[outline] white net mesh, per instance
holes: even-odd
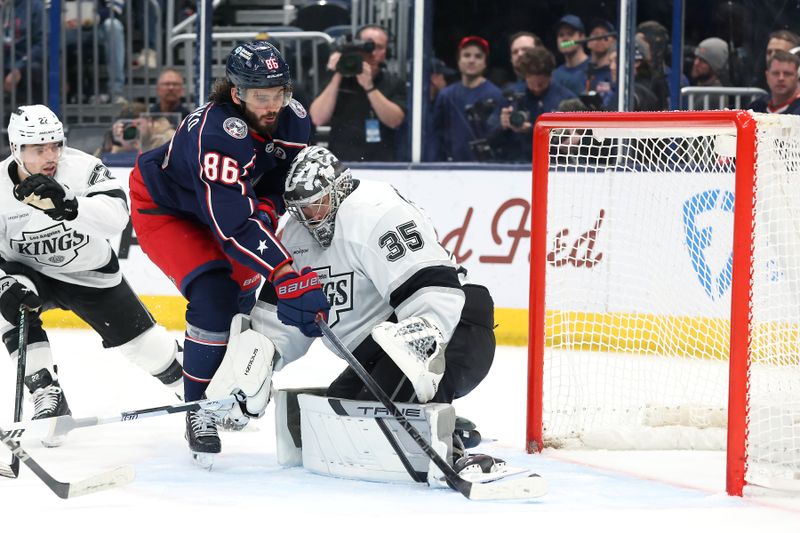
[[[629,129],[564,129],[551,131],[547,206],[546,335],[543,408],[544,439],[546,445],[633,449],[724,449],[727,417],[736,133],[734,129],[696,129],[688,122],[685,128],[653,129],[632,124]],[[763,118],[759,120],[752,317],[748,482],[800,479],[800,362],[797,343],[800,318],[800,174],[800,117]]]

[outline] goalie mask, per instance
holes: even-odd
[[[322,247],[327,248],[331,244],[334,233],[336,214],[341,203],[352,190],[353,184],[351,173],[328,149],[317,146],[308,146],[295,157],[287,176],[284,197],[287,211],[307,229]]]
[[[43,105],[30,105],[28,106],[21,106],[12,112],[9,122],[8,129],[9,142],[14,159],[20,167],[31,173],[25,166],[22,159],[22,147],[28,145],[40,145],[54,143],[60,143],[56,159],[60,159],[65,141],[63,125],[56,115],[47,107]]]

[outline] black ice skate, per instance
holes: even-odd
[[[214,454],[221,453],[221,442],[217,430],[215,416],[213,412],[202,409],[195,411],[187,412],[186,417],[186,436],[192,455],[193,461],[199,466],[206,469],[210,469],[213,465]]]
[[[469,449],[478,446],[481,442],[482,438],[480,432],[476,429],[476,425],[468,419],[460,416],[456,416],[455,427],[455,432],[460,438],[465,448]]]
[[[64,393],[57,380],[47,369],[41,369],[32,375],[25,377],[24,381],[31,393],[31,399],[34,404],[34,411],[33,420],[43,419],[66,415],[71,415]],[[41,441],[45,447],[56,447],[61,445],[65,439],[65,435],[46,438]]]

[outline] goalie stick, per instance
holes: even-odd
[[[179,404],[162,406],[122,412],[121,414],[104,417],[96,417],[74,418],[70,415],[66,415],[44,419],[34,420],[9,426],[4,430],[0,430],[0,438],[9,439],[33,438],[40,439],[66,435],[74,429],[120,422],[124,422],[157,416],[203,409],[213,411],[226,410],[232,408],[237,399],[233,395],[219,400],[201,400]]]
[[[20,315],[18,327],[19,332],[18,342],[17,373],[16,380],[14,414],[14,422],[20,422],[22,418],[22,410],[24,394],[24,382],[27,352],[27,340],[28,336],[27,317],[27,308],[22,304],[19,309]],[[0,464],[0,477],[17,478],[19,471],[20,461],[18,457],[12,453],[12,459],[10,465]]]
[[[461,477],[446,460],[441,457],[400,411],[390,398],[330,328],[321,314],[316,317],[316,322],[325,337],[329,340],[337,354],[344,359],[359,377],[367,388],[384,406],[406,432],[442,472],[449,486],[469,499],[474,500],[529,499],[545,495],[547,488],[547,481],[535,474],[525,477],[509,478],[483,483],[475,483]]]
[[[24,450],[19,443],[12,440],[11,434],[0,429],[0,439],[11,451],[15,458],[19,460],[27,466],[59,497],[63,499],[71,498],[120,486],[132,481],[135,475],[133,467],[127,465],[97,474],[77,482],[62,482],[55,479]]]

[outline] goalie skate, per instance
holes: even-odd
[[[509,477],[527,473],[530,477],[539,476],[525,468],[509,466],[504,460],[484,454],[472,454],[461,458],[455,461],[454,466],[454,470],[464,479],[473,483],[486,483]]]

